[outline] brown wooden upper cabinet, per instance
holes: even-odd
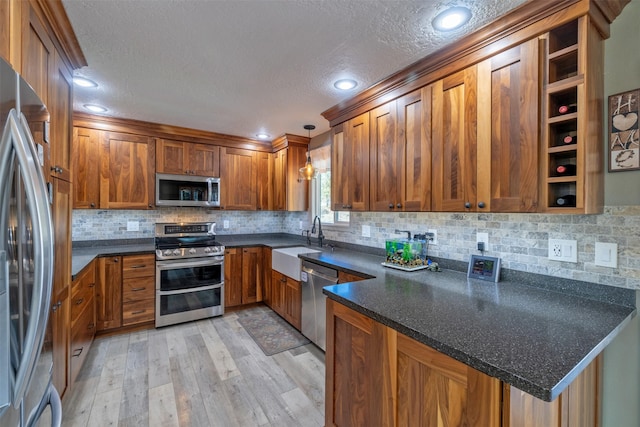
[[[74,208],[127,209],[152,209],[155,202],[155,144],[153,139],[145,136],[96,130],[84,128],[75,128],[73,141],[74,187]]]
[[[472,66],[434,83],[432,97],[432,136],[433,140],[432,155],[433,178],[432,183],[432,207],[434,211],[457,211],[474,210],[484,204],[481,200],[476,206],[476,167],[477,153],[476,138],[477,116],[476,108],[477,78],[476,66]]]
[[[431,86],[427,86],[370,111],[371,132],[370,137],[370,210],[375,211],[430,211],[431,202]]]
[[[305,211],[308,207],[308,181],[299,179],[299,169],[304,166],[306,159],[306,155],[308,148],[295,145],[290,145],[289,147],[276,151],[273,155],[274,162],[273,175],[273,210],[300,211]]]
[[[540,92],[538,40],[534,39],[501,53],[478,64],[478,101],[477,172],[478,210],[497,212],[538,212],[539,162],[539,100]],[[484,203],[485,207],[481,208],[479,203]]]
[[[250,150],[224,147],[220,151],[221,197],[221,209],[234,210],[257,210],[257,205],[256,181],[257,179],[257,165],[256,152]]]
[[[256,153],[257,169],[257,180],[256,185],[257,201],[256,210],[273,210],[274,200],[274,188],[273,184],[274,180],[274,157],[273,153],[261,152]]]
[[[184,142],[162,139],[157,139],[156,144],[156,172],[160,173],[216,177],[220,176],[219,162],[220,154],[220,147],[214,145]]]
[[[369,211],[369,158],[370,142],[369,113],[364,113],[338,126],[333,129],[332,164],[332,203],[334,211],[346,210],[363,211]]]

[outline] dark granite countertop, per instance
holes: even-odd
[[[336,249],[333,253],[326,251],[316,254],[303,254],[299,258],[350,271],[363,272],[376,276],[372,279],[326,287],[323,291],[328,297],[476,369],[546,401],[554,400],[611,341],[636,313],[633,303],[633,292],[621,292],[628,297],[628,304],[619,304],[621,291],[606,286],[599,299],[586,298],[570,293],[564,293],[525,284],[521,281],[507,280],[495,283],[466,278],[466,273],[453,270],[405,272],[386,268],[380,265],[384,257]],[[609,288],[616,303],[606,300]]]

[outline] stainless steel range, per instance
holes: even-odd
[[[155,326],[158,327],[220,315],[224,314],[224,246],[215,240],[215,222],[205,223],[156,223],[155,245],[156,249],[156,317]]]

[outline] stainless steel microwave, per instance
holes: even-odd
[[[197,207],[220,207],[220,178],[216,177],[164,174],[156,174],[156,206],[174,206]]]

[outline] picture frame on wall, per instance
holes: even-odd
[[[609,172],[616,172],[632,170],[640,170],[640,129],[638,121],[639,117],[640,88],[612,95],[608,97],[609,130],[608,153],[609,153],[608,168]]]

